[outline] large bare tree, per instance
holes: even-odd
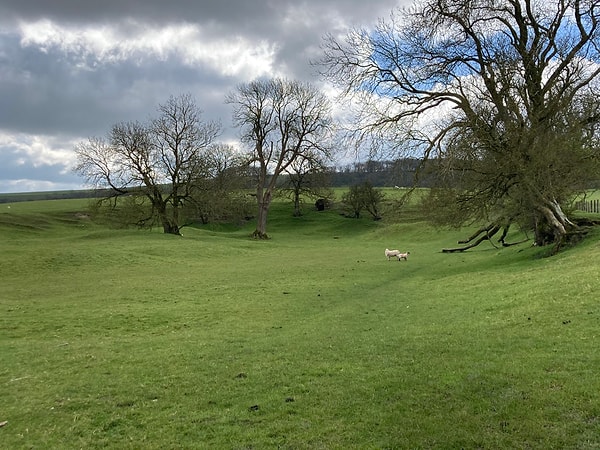
[[[447,220],[459,224],[482,222],[486,238],[515,222],[534,231],[536,245],[553,243],[556,250],[578,230],[565,209],[575,194],[597,179],[599,164],[598,142],[600,51],[599,21],[600,1],[590,0],[424,0],[407,9],[395,11],[389,20],[381,20],[374,30],[354,30],[342,41],[329,36],[325,42],[324,73],[340,87],[346,95],[360,98],[358,136],[386,140],[386,145],[419,154],[435,172],[440,185],[433,190],[429,204],[439,209]]]
[[[207,153],[220,132],[220,123],[202,121],[200,111],[189,94],[171,98],[158,108],[158,116],[147,124],[136,122],[126,122],[113,125],[107,139],[90,138],[87,142],[79,143],[76,148],[78,163],[76,170],[97,188],[110,188],[113,197],[127,195],[145,199],[150,205],[149,213],[137,220],[139,225],[148,225],[158,221],[165,233],[179,234],[182,224],[181,211],[185,204],[194,200],[194,192],[199,184],[209,173]]]
[[[330,136],[332,129],[332,121],[329,102],[325,95],[310,84],[292,80],[274,78],[276,79],[261,79],[239,85],[237,90],[227,95],[227,102],[233,105],[233,117],[235,125],[240,128],[242,141],[251,147],[250,164],[256,165],[257,173],[256,195],[258,208],[256,229],[253,234],[256,238],[263,239],[267,238],[267,216],[277,184],[278,177],[300,158],[316,154],[327,155],[330,150]]]

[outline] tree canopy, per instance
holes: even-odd
[[[598,148],[600,49],[598,22],[600,18],[600,2],[587,0],[425,0],[408,9],[394,11],[389,20],[381,20],[374,30],[355,29],[342,41],[330,36],[325,40],[324,74],[342,89],[343,94],[359,100],[357,136],[421,157],[428,167],[436,171],[437,188],[431,190],[429,204],[439,210],[442,221],[463,224],[478,221],[505,228],[514,222],[534,231],[536,244],[553,243],[557,250],[578,228],[568,216],[568,207],[572,197],[598,178],[600,159]]]

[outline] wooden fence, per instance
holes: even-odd
[[[576,203],[576,208],[579,210],[586,212],[596,213],[600,213],[600,200],[589,200],[587,201],[580,201]]]

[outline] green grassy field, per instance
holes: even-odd
[[[466,253],[444,254],[440,251],[471,231],[435,230],[410,213],[400,213],[399,222],[344,219],[336,211],[310,212],[293,219],[290,205],[275,204],[269,223],[270,241],[254,241],[248,237],[254,226],[185,228],[181,238],[154,231],[105,229],[85,216],[84,199],[0,204],[0,423],[0,448],[106,448],[343,449],[441,448],[600,449],[600,320],[599,235],[595,231],[583,244],[547,259],[527,244],[498,250],[487,242]],[[382,252],[387,246],[412,252],[408,261],[387,261]]]

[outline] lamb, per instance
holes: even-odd
[[[391,257],[398,257],[398,254],[399,256],[401,252],[398,250],[390,250],[386,248],[385,251],[385,255],[389,261]]]
[[[411,252],[406,252],[404,253],[400,253],[397,255],[398,261],[403,260],[408,260],[408,256],[410,253]]]

